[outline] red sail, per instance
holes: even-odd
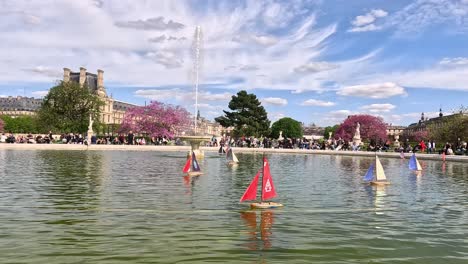
[[[190,171],[191,163],[191,157],[188,157],[187,161],[183,169],[183,173],[188,173]]]
[[[262,200],[267,200],[277,196],[272,178],[270,172],[269,163],[265,156],[264,158],[263,167],[263,176],[262,189]]]
[[[254,200],[256,199],[258,180],[259,176],[261,172],[262,171],[258,171],[254,178],[247,189],[246,190],[242,197],[241,196],[240,202],[248,200]]]

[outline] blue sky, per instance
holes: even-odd
[[[91,72],[103,69],[106,89],[115,99],[142,105],[152,100],[181,105],[194,112],[194,76],[193,43],[195,26],[200,25],[203,32],[199,95],[199,106],[202,116],[212,119],[226,110],[231,96],[244,89],[257,95],[267,110],[272,121],[285,117],[291,117],[307,124],[313,123],[324,126],[339,123],[350,114],[367,113],[380,116],[388,123],[406,125],[418,120],[422,111],[429,117],[436,116],[441,106],[446,115],[463,104],[467,105],[468,89],[468,0],[427,0],[405,1],[349,0],[239,1],[137,1],[126,0],[39,1],[0,1],[0,96],[21,95],[40,97],[62,76],[64,66],[76,71],[83,66]]]

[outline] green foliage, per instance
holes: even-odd
[[[279,136],[279,132],[282,131],[282,136],[285,138],[302,138],[303,134],[302,127],[300,122],[288,117],[285,117],[280,119],[272,124],[271,131],[271,137],[274,138],[278,138]]]
[[[444,117],[445,121],[439,124],[431,124],[428,128],[430,137],[437,142],[446,142],[453,143],[457,142],[458,138],[466,141],[468,138],[468,114],[460,111],[460,113]]]
[[[1,118],[4,122],[4,131],[8,132],[17,133],[41,133],[41,132],[38,125],[38,121],[36,116],[21,116],[13,118],[14,117],[6,116],[2,116]]]
[[[226,111],[224,110],[225,115],[214,119],[224,127],[234,127],[233,134],[235,136],[255,136],[257,137],[267,135],[269,134],[269,128],[270,122],[268,119],[266,111],[254,94],[249,94],[243,90],[233,96],[228,106],[233,112]]]
[[[337,125],[331,126],[327,126],[324,131],[324,138],[327,139],[329,138],[329,132],[332,132],[332,136],[334,135],[336,131],[339,127],[338,123]]]
[[[42,126],[41,129],[46,130],[51,130],[57,132],[79,132],[83,133],[87,130],[89,123],[89,115],[93,115],[94,124],[93,128],[99,126],[100,107],[104,105],[104,102],[96,95],[90,92],[87,86],[80,87],[79,83],[73,82],[60,82],[58,85],[52,88],[44,99],[42,106],[38,113],[38,117]]]

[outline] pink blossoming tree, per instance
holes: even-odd
[[[126,112],[119,130],[119,133],[127,133],[130,131],[137,133],[147,134],[149,136],[165,136],[172,139],[175,131],[190,124],[190,113],[182,107],[170,105],[155,101],[152,101],[149,105],[136,107],[130,109]]]
[[[2,119],[0,119],[0,131],[1,133],[4,129],[4,123]]]
[[[356,127],[358,121],[360,125],[360,135],[362,140],[372,140],[370,139],[378,140],[380,139],[384,141],[387,139],[386,129],[386,125],[380,117],[376,117],[371,115],[353,115],[343,121],[343,122],[339,127],[335,135],[336,138],[340,137],[346,140],[351,141],[354,135]]]

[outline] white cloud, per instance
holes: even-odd
[[[160,101],[163,100],[173,99],[182,102],[190,102],[190,104],[195,101],[195,91],[188,91],[185,89],[175,88],[173,89],[141,89],[134,92],[136,96]],[[214,93],[203,91],[198,92],[198,99],[200,103],[214,101],[226,101],[231,100],[232,94],[228,93]]]
[[[396,107],[395,105],[386,103],[387,104],[374,104],[362,106],[361,109],[369,112],[372,113],[390,112],[392,110]]]
[[[311,74],[319,72],[326,71],[338,68],[338,65],[326,62],[310,62],[312,63],[305,64],[298,67],[294,68],[294,72],[302,74]]]
[[[274,97],[269,97],[261,99],[261,102],[265,105],[283,106],[285,106],[289,103],[288,102],[286,99]]]
[[[323,101],[314,99],[309,99],[301,103],[302,106],[317,106],[328,107],[336,105],[336,103],[327,101]]]
[[[373,24],[378,18],[382,18],[388,15],[389,14],[385,11],[381,9],[375,9],[373,10],[372,10],[368,13],[364,15],[356,16],[356,17],[351,23],[354,27],[347,31],[352,32],[356,32],[373,31],[381,29],[382,28]]]
[[[383,83],[361,85],[349,86],[340,89],[337,91],[337,95],[348,96],[364,97],[376,99],[386,98],[399,95],[406,95],[404,88],[396,84],[391,82]]]
[[[280,112],[271,112],[273,113],[268,113],[269,119],[274,122],[275,121],[276,121],[282,118],[286,117],[286,115],[284,113]]]
[[[443,58],[440,62],[441,65],[448,66],[468,66],[468,57],[457,57],[455,58]]]
[[[239,70],[244,71],[255,71],[259,69],[259,67],[255,65],[243,65],[245,66],[241,66],[239,69]]]
[[[24,71],[31,72],[36,74],[43,75],[49,77],[56,78],[61,76],[61,72],[57,69],[53,69],[49,67],[41,66],[35,66],[37,67],[27,69],[23,69]]]
[[[430,1],[424,0],[417,0],[408,5],[388,18],[385,24],[386,27],[395,27],[397,31],[397,35],[407,37],[413,37],[423,32],[427,28],[434,25],[449,25],[448,30],[454,32],[462,32],[466,33],[468,30],[468,7],[462,1],[450,0],[434,0]]]
[[[382,27],[377,26],[373,24],[371,24],[361,27],[355,27],[350,29],[349,32],[359,32],[374,31],[382,29]]]
[[[49,91],[47,90],[43,90],[45,91],[35,91],[31,93],[33,96],[43,97],[47,95]]]
[[[129,28],[140,30],[179,30],[184,28],[185,26],[181,23],[170,20],[166,23],[165,21],[164,23],[164,17],[160,16],[160,17],[145,19],[146,20],[126,21],[118,21],[114,24],[118,27]]]
[[[373,17],[379,18],[384,17],[388,15],[388,12],[385,11],[381,9],[375,9],[377,10],[372,10],[371,13],[375,16]]]
[[[183,59],[179,58],[175,53],[168,51],[160,51],[156,52],[148,52],[146,55],[147,57],[152,59],[157,63],[162,65],[166,67],[167,69],[178,68],[182,67],[183,63]]]
[[[235,37],[231,39],[236,42],[256,43],[257,44],[265,46],[269,46],[278,43],[279,40],[276,37],[264,35],[244,35],[242,36],[235,36]]]
[[[385,79],[392,80],[405,87],[420,88],[449,89],[451,90],[468,91],[468,67],[447,67],[444,65],[441,67],[436,67],[420,70],[380,72],[381,73],[366,77],[366,82],[373,82]]]

